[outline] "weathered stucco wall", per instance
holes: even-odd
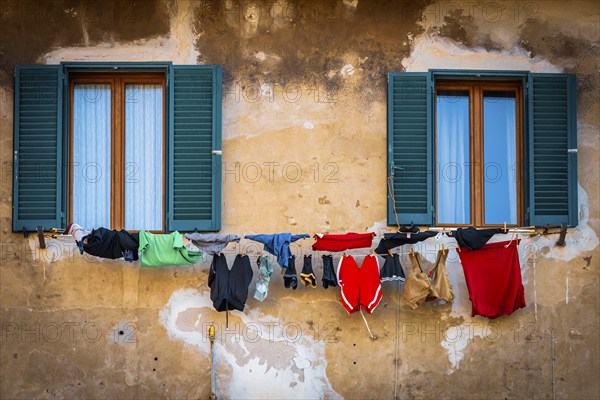
[[[599,5],[594,1],[405,2],[388,0],[284,1],[86,1],[82,0],[0,1],[0,153],[3,177],[0,189],[1,313],[0,398],[206,398],[210,392],[210,355],[206,332],[212,321],[218,326],[215,354],[217,394],[221,398],[393,398],[600,398],[599,287],[599,217],[600,83],[598,79]],[[568,233],[566,248],[555,247],[556,236],[522,238],[520,254],[528,308],[494,321],[470,316],[470,305],[461,267],[455,253],[450,253],[448,268],[457,298],[453,305],[427,304],[413,311],[400,307],[398,284],[383,284],[383,302],[368,320],[376,340],[370,339],[359,315],[347,315],[339,302],[338,288],[286,290],[276,270],[268,298],[263,304],[249,297],[246,313],[230,313],[230,331],[224,331],[224,316],[212,309],[206,284],[209,259],[192,267],[141,269],[136,265],[79,255],[70,241],[52,240],[48,250],[37,249],[35,240],[11,233],[12,182],[13,68],[16,63],[56,63],[62,61],[157,61],[222,64],[224,73],[223,124],[223,233],[386,231],[386,195],[386,73],[390,71],[421,71],[433,68],[509,69],[576,73],[578,78],[579,226]],[[433,259],[437,245],[426,241],[418,248]],[[255,258],[258,246],[242,240],[240,247]],[[293,247],[298,255],[309,253],[309,239]],[[321,276],[320,256],[315,252],[315,271]],[[240,248],[230,247],[231,261]]]

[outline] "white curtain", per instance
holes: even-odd
[[[437,209],[438,213],[437,222],[441,224],[470,224],[470,175],[469,164],[470,160],[469,137],[469,95],[452,95],[438,95],[436,113],[437,147]]]
[[[516,171],[516,99],[512,97],[497,97],[485,94],[484,99],[484,151],[485,173],[485,224],[517,223],[517,196]]]
[[[163,113],[162,85],[157,84],[128,84],[126,88],[125,103],[125,229],[138,230],[162,230],[163,226]]]
[[[110,211],[111,171],[110,167],[111,157],[111,95],[110,84],[79,84],[74,86],[73,111],[73,145],[72,150],[73,160],[72,203],[73,221],[87,228],[104,227],[110,227]]]

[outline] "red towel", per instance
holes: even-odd
[[[510,314],[516,310],[526,306],[522,281],[519,258],[517,248],[518,240],[513,241],[487,244],[479,250],[470,250],[462,248],[459,254],[465,277],[470,299],[472,303],[472,311],[471,316],[480,315],[493,319],[501,316]],[[504,247],[509,243],[508,249]]]
[[[371,232],[363,234],[359,233],[335,234],[327,234],[322,236],[316,235],[312,237],[317,240],[312,246],[312,250],[329,251],[334,252],[357,248],[371,247],[373,238],[376,233]]]

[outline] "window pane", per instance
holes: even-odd
[[[436,109],[436,125],[437,135],[436,139],[437,157],[437,222],[441,224],[470,224],[470,173],[469,166],[470,154],[469,131],[470,127],[469,120],[469,91],[438,91]]]
[[[162,84],[128,84],[126,88],[125,105],[125,229],[163,230],[163,125]]]
[[[74,86],[73,107],[73,144],[72,155],[73,159],[72,206],[73,221],[87,228],[110,227],[110,207],[111,173],[110,169],[111,155],[111,97],[110,84],[78,84]]]
[[[484,91],[484,109],[483,113],[484,125],[484,165],[485,187],[484,191],[485,199],[485,224],[517,224],[517,194],[516,171],[516,98],[514,92],[502,91]]]

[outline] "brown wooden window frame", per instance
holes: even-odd
[[[164,216],[166,212],[165,202],[166,192],[166,146],[167,142],[166,135],[166,78],[164,72],[113,72],[107,73],[89,72],[71,73],[69,84],[69,152],[68,156],[69,160],[68,197],[69,195],[68,220],[72,222],[73,210],[73,150],[73,141],[74,89],[76,84],[109,84],[111,89],[111,180],[110,229],[125,229],[125,178],[126,174],[125,151],[125,106],[126,100],[125,89],[128,84],[160,84],[162,88],[162,110],[163,114],[162,125],[162,184],[163,202],[162,206],[163,214],[161,231],[150,231],[159,233],[165,231],[165,220]]]
[[[491,90],[514,91],[516,100],[516,177],[517,199],[517,224],[506,224],[507,227],[523,226],[524,217],[523,162],[523,134],[522,129],[523,119],[522,110],[523,104],[522,83],[515,81],[450,80],[440,80],[436,82],[435,89],[434,105],[437,105],[437,95],[439,91],[460,90],[469,91],[469,113],[470,125],[469,134],[470,156],[470,224],[443,224],[438,222],[437,204],[439,204],[437,179],[439,179],[436,171],[435,192],[436,207],[435,216],[435,225],[442,227],[446,226],[501,227],[505,224],[485,224],[485,194],[484,190],[485,178],[484,144],[483,119],[483,92]],[[435,126],[436,117],[434,117],[434,146],[437,146],[437,126]],[[437,151],[434,151],[435,166],[437,164]]]

